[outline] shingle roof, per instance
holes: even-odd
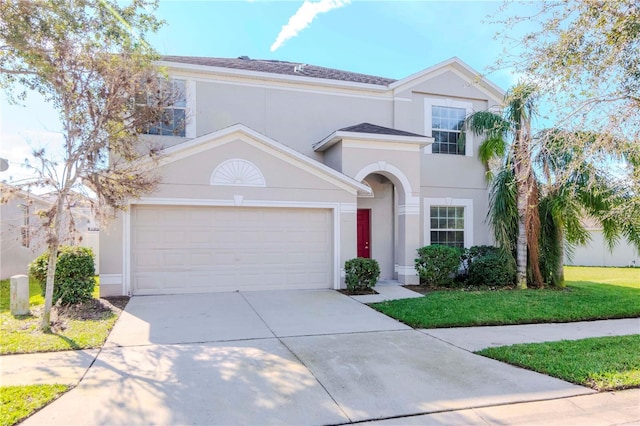
[[[387,78],[345,71],[306,64],[275,60],[265,60],[253,59],[243,56],[236,58],[222,58],[200,57],[176,56],[163,56],[162,61],[188,64],[246,70],[253,71],[296,76],[326,79],[386,86],[397,80]]]
[[[359,124],[339,129],[339,131],[351,132],[364,133],[379,134],[400,136],[423,137],[425,136],[423,135],[385,127],[376,125],[369,123],[364,122]]]

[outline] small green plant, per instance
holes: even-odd
[[[515,283],[516,275],[516,266],[514,258],[508,254],[497,249],[475,259],[470,263],[467,284],[474,286],[481,286],[498,287],[511,286]]]
[[[430,286],[450,286],[454,283],[453,278],[460,265],[462,253],[460,249],[447,246],[437,245],[424,246],[417,250],[419,256],[415,261],[415,265],[419,275],[421,283]]]
[[[501,253],[501,249],[497,247],[488,245],[481,245],[477,246],[472,246],[463,250],[461,257],[461,268],[460,275],[465,279],[467,278],[469,273],[469,269],[473,261],[492,253]]]
[[[95,272],[93,251],[89,248],[74,246],[60,246],[57,260],[52,303],[56,304],[59,300],[64,305],[79,303],[91,299],[95,284],[94,276]],[[41,286],[43,296],[45,291],[49,256],[48,250],[29,264],[29,273]]]
[[[348,291],[367,290],[374,287],[380,275],[380,270],[378,262],[376,260],[367,258],[355,258],[345,262],[345,279]]]

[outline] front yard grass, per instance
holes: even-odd
[[[463,291],[449,290],[429,292],[424,298],[398,300],[372,304],[374,308],[415,328],[427,328],[560,322],[636,317],[640,317],[640,268],[603,268],[567,267],[565,271],[567,287],[562,289],[481,291]]]
[[[0,285],[0,354],[31,353],[101,347],[117,319],[121,306],[115,306],[103,299],[94,298],[100,293],[97,286],[92,300],[83,304],[66,308],[52,310],[52,333],[43,333],[40,329],[44,299],[41,295],[41,291],[37,282],[30,280],[30,307],[31,315],[19,316],[13,316],[10,311],[10,280],[1,280]]]
[[[68,386],[62,385],[30,385],[28,386],[14,386],[0,387],[0,426],[8,426],[16,424],[68,390]]]
[[[565,380],[577,384],[590,387],[600,391],[618,390],[636,387],[640,387],[640,335],[593,338],[571,341],[564,341],[506,346],[485,349],[475,353],[488,357]]]

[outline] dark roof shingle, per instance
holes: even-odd
[[[317,78],[385,86],[387,86],[397,80],[387,78],[345,71],[306,64],[275,60],[267,60],[251,59],[245,56],[237,58],[222,58],[200,57],[178,56],[163,56],[162,61],[188,64],[246,70],[253,71],[295,76]]]
[[[339,129],[339,131],[362,133],[379,134],[399,136],[422,137],[426,136],[422,135],[386,127],[376,125],[369,123],[364,122],[359,124]]]

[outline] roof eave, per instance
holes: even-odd
[[[390,89],[388,85],[378,85],[374,84],[353,82],[341,80],[302,76],[295,76],[284,74],[273,73],[232,68],[219,67],[166,61],[159,61],[155,64],[171,69],[195,72],[213,73],[235,77],[242,77],[266,80],[273,80],[292,83],[303,84],[310,84],[329,87],[336,87],[355,90],[363,90],[379,92],[386,92]]]
[[[313,145],[314,150],[317,152],[321,152],[326,150],[337,143],[337,142],[347,138],[349,139],[372,140],[386,142],[418,144],[424,146],[431,144],[435,140],[431,137],[423,136],[413,136],[391,135],[375,133],[352,132],[346,131],[336,131],[322,140]]]
[[[459,58],[455,56],[451,58],[401,79],[394,82],[389,85],[389,89],[394,90],[411,83],[411,82],[445,67],[453,65],[460,68],[469,76],[477,77],[482,75]],[[486,78],[480,77],[479,82],[485,87],[481,87],[498,103],[500,103],[504,100],[505,91]]]

